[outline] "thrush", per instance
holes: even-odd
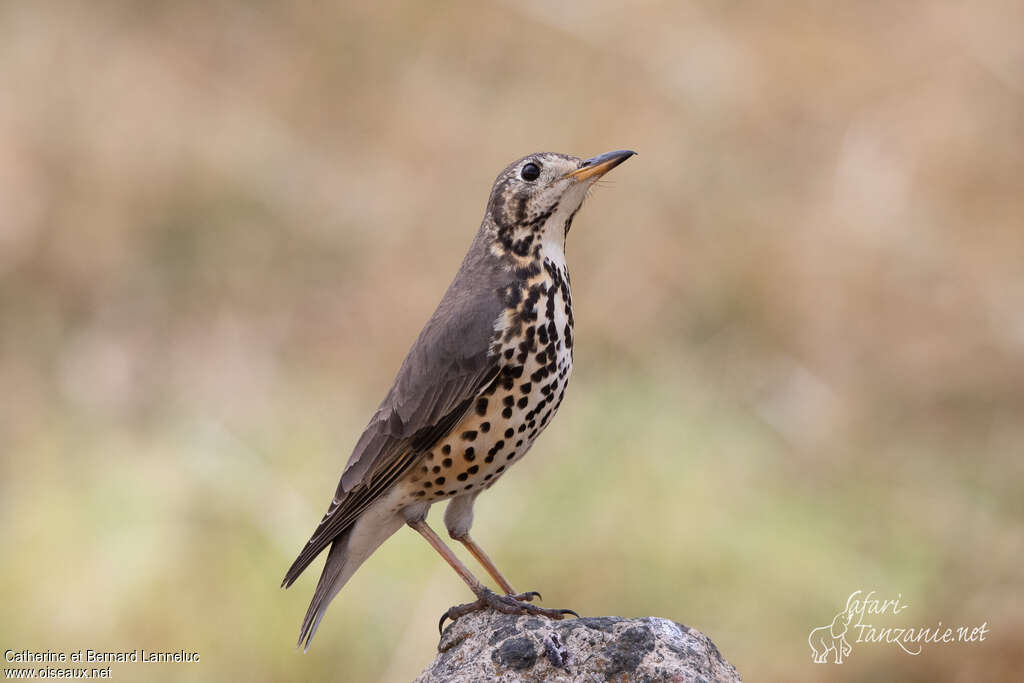
[[[557,619],[576,612],[533,605],[537,592],[517,593],[470,534],[475,499],[524,456],[561,406],[573,364],[573,309],[564,243],[573,221],[594,182],[635,153],[622,149],[585,160],[563,154],[537,153],[518,160],[501,172],[493,186],[482,223],[452,283],[405,358],[388,393],[371,418],[348,461],[327,511],[281,583],[288,588],[319,553],[330,546],[326,562],[300,630],[299,644],[308,648],[329,604],[362,563],[404,524],[419,532],[471,588],[477,601],[451,607],[438,624],[487,607],[508,613],[538,614]],[[448,499],[444,520],[449,536],[464,545],[502,590],[501,596],[480,582],[425,521],[430,506]]]

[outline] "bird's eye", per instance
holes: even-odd
[[[538,178],[540,174],[540,169],[538,165],[532,162],[524,165],[521,171],[521,178],[527,181],[532,181]]]

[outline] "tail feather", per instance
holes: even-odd
[[[353,526],[334,539],[318,583],[302,624],[297,645],[307,651],[329,604],[356,571],[383,542],[397,531],[405,523],[402,517],[381,506],[368,509]]]
[[[339,580],[345,567],[348,551],[348,543],[351,533],[351,529],[336,539],[332,544],[322,573],[310,604],[303,620],[297,646],[302,646],[304,651],[308,651],[309,646],[323,617],[330,602],[345,583]]]

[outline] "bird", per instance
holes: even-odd
[[[617,150],[587,159],[556,153],[534,153],[509,164],[495,179],[480,226],[451,284],[406,356],[393,383],[353,449],[325,515],[285,575],[282,586],[288,588],[320,553],[329,547],[325,564],[301,626],[298,644],[307,651],[330,602],[374,551],[404,525],[420,533],[463,580],[478,599],[446,610],[438,624],[486,608],[514,614],[536,614],[559,619],[576,611],[535,606],[538,591],[518,593],[470,535],[476,498],[524,456],[561,406],[573,364],[573,311],[565,249],[566,237],[580,208],[597,180],[635,154],[632,150]],[[430,506],[448,500],[443,520],[450,538],[461,543],[500,587],[501,595],[484,586],[426,522]]]

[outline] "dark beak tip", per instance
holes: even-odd
[[[618,150],[607,153],[600,156],[608,158],[621,158],[623,161],[637,154],[634,150],[622,149],[624,150]]]
[[[611,162],[616,166],[638,153],[632,150],[623,150],[616,150],[599,155],[586,160],[582,163],[581,168],[607,162]]]

